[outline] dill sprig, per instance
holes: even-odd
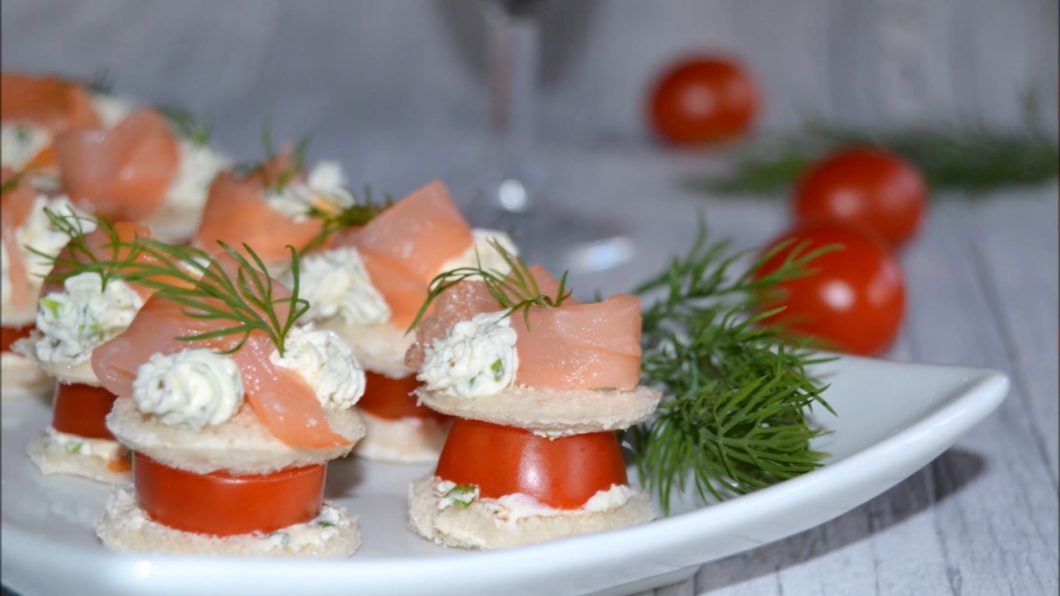
[[[115,83],[115,79],[110,71],[106,69],[100,69],[89,78],[85,79],[83,82],[84,87],[93,93],[101,95],[109,95],[113,93]]]
[[[323,245],[334,233],[356,227],[364,226],[381,213],[394,204],[394,199],[387,194],[382,202],[376,202],[372,195],[371,186],[365,185],[362,198],[349,191],[349,195],[352,200],[349,204],[334,207],[330,204],[313,203],[307,206],[307,216],[321,221],[323,225],[322,231],[299,250],[303,254],[316,249]]]
[[[8,180],[1,185],[0,186],[0,195],[5,194],[16,189],[18,187],[22,173],[17,173]]]
[[[558,307],[572,294],[566,287],[568,273],[564,272],[559,282],[555,296],[548,296],[541,291],[533,274],[521,259],[507,250],[495,239],[490,239],[489,244],[501,257],[510,269],[508,274],[498,270],[488,270],[482,267],[480,259],[476,253],[477,264],[473,267],[462,267],[441,273],[430,282],[427,297],[409,327],[407,333],[416,328],[425,315],[432,303],[442,294],[460,282],[470,279],[476,279],[483,282],[487,291],[500,307],[506,310],[505,316],[511,316],[521,310],[528,329],[530,310],[533,306]]]
[[[170,125],[178,135],[186,139],[193,144],[199,146],[209,146],[212,131],[210,125],[197,118],[190,112],[184,109],[168,105],[159,105],[155,108],[167,119]]]
[[[308,149],[311,142],[311,136],[307,135],[298,141],[292,149],[290,163],[280,172],[273,177],[264,177],[268,186],[266,190],[281,190],[304,171]],[[259,162],[249,162],[237,164],[233,170],[242,176],[262,175],[267,166],[281,154],[282,149],[278,149],[273,140],[271,126],[266,125],[263,129],[260,141],[265,159]]]
[[[915,128],[892,130],[861,130],[812,122],[805,131],[789,136],[765,141],[743,154],[731,174],[718,178],[693,178],[685,184],[693,190],[724,195],[777,195],[789,189],[818,159],[837,149],[854,146],[872,146],[891,151],[910,161],[924,177],[928,185],[936,190],[952,190],[968,192],[973,196],[1006,187],[1042,183],[1057,177],[1060,153],[1055,139],[1034,130],[1023,132],[996,131],[980,127]]]
[[[781,245],[768,252],[742,273],[734,277],[731,270],[750,255],[732,251],[727,242],[711,242],[703,225],[688,255],[673,260],[668,269],[636,288],[637,295],[663,293],[643,314],[644,359],[643,382],[658,388],[667,396],[652,419],[627,431],[626,437],[636,456],[638,471],[646,489],[655,493],[667,514],[674,489],[684,490],[690,480],[699,498],[706,501],[750,492],[818,468],[825,454],[810,448],[810,441],[822,433],[806,416],[815,403],[832,410],[820,395],[826,388],[807,371],[809,366],[826,360],[803,345],[788,345],[780,331],[758,324],[779,311],[755,313],[755,308],[783,282],[813,274],[812,261],[835,247],[808,250],[807,245]],[[771,274],[756,276],[757,270],[770,258],[791,247],[785,262]]]
[[[49,278],[58,281],[86,272],[99,274],[105,286],[108,280],[116,279],[154,289],[159,295],[182,306],[184,315],[195,319],[224,322],[226,326],[211,331],[177,337],[180,341],[202,341],[233,337],[239,338],[237,344],[221,353],[233,353],[242,348],[253,332],[265,333],[283,356],[286,337],[298,319],[308,311],[309,303],[300,297],[300,271],[297,251],[290,245],[292,286],[288,297],[275,296],[273,289],[273,280],[266,265],[250,246],[244,243],[242,247],[248,257],[229,245],[219,241],[220,248],[237,263],[234,276],[221,267],[213,256],[198,248],[169,245],[154,239],[137,236],[131,240],[123,240],[108,222],[97,218],[94,223],[109,237],[104,246],[110,254],[100,259],[88,246],[81,221],[87,218],[71,213],[71,217],[44,210],[54,228],[69,236],[68,250],[55,256],[34,252],[52,263],[61,273]],[[282,304],[290,304],[286,316],[280,318],[277,307]]]

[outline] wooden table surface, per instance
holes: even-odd
[[[907,287],[908,309],[899,340],[887,357],[898,360],[986,367],[1006,372],[1012,380],[1011,394],[997,412],[930,465],[881,496],[827,524],[773,544],[705,566],[693,580],[657,591],[661,594],[978,594],[1055,595],[1058,591],[1058,233],[1057,185],[978,196],[933,196],[923,231],[900,257]],[[427,103],[408,96],[395,106],[361,98],[357,85],[393,85],[395,79],[346,77],[345,68],[388,58],[356,52],[356,40],[377,30],[374,22],[351,20],[330,35],[294,34],[294,11],[321,16],[320,3],[255,3],[251,12],[245,3],[39,2],[4,0],[3,67],[89,74],[107,65],[121,89],[148,99],[175,101],[212,115],[219,143],[240,159],[254,158],[261,123],[270,117],[281,134],[317,133],[311,157],[341,159],[355,184],[365,182],[398,195],[436,176],[447,181],[461,200],[472,195],[486,154],[478,129],[467,123],[481,118],[484,102],[470,102],[449,118],[434,114]],[[615,271],[583,277],[578,287],[617,292],[664,266],[668,257],[687,246],[695,232],[694,219],[702,214],[717,237],[730,237],[738,247],[756,247],[782,231],[788,219],[784,201],[703,197],[681,187],[682,178],[714,166],[702,157],[662,152],[633,137],[593,134],[578,147],[566,142],[540,149],[548,194],[565,208],[609,215],[628,228],[637,248],[634,261]],[[434,49],[417,55],[428,64],[424,80],[452,98],[468,75],[437,74]],[[168,22],[214,10],[196,29],[202,40],[194,45]],[[313,43],[326,52],[328,41],[343,42],[343,60],[313,65]],[[423,104],[414,123],[362,117],[375,108],[380,115]],[[402,39],[420,51],[439,43],[436,30],[421,23],[427,33]],[[175,49],[193,47],[211,59],[191,62]],[[136,20],[137,27],[113,28],[117,15]],[[310,68],[331,68],[322,84]],[[566,112],[552,104],[553,123]],[[328,3],[331,11],[354,4]],[[325,82],[328,93],[311,92]],[[167,18],[148,19],[153,10]]]

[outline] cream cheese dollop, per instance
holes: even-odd
[[[133,400],[141,412],[155,415],[161,423],[173,426],[184,426],[198,431],[207,425],[216,426],[228,421],[238,410],[244,401],[244,388],[239,368],[232,359],[206,349],[190,349],[170,354],[155,354],[138,369],[133,385]]]
[[[27,122],[19,122],[0,125],[0,164],[16,171],[20,171],[51,142],[51,135],[47,129]]]
[[[180,157],[178,169],[167,191],[165,200],[170,206],[188,208],[201,207],[207,199],[209,186],[218,173],[229,165],[229,161],[212,149],[209,145],[196,143],[182,138],[180,142]]]
[[[109,279],[104,287],[102,277],[97,272],[87,272],[66,278],[62,292],[52,292],[40,299],[35,323],[40,334],[35,346],[37,355],[41,360],[57,364],[76,365],[87,361],[95,348],[125,330],[143,305],[143,299],[130,286],[120,279]]]
[[[504,311],[488,313],[482,313],[469,320],[460,322],[453,326],[445,337],[434,341],[425,351],[425,359],[417,378],[425,384],[428,390],[454,397],[472,397],[496,394],[513,384],[518,364],[518,356],[516,348],[517,335]]]
[[[336,212],[356,202],[347,188],[347,182],[340,165],[333,161],[325,161],[313,166],[304,181],[294,179],[281,189],[271,189],[266,192],[266,199],[270,207],[296,222],[308,219],[310,210],[314,208],[327,212]]]
[[[338,410],[351,408],[365,392],[365,374],[348,345],[332,332],[314,329],[311,325],[293,328],[286,337],[284,354],[280,355],[277,349],[270,354],[270,360],[273,364],[296,372],[311,386],[318,400],[325,409]]]
[[[310,306],[307,316],[310,320],[324,320],[338,315],[349,325],[361,326],[385,323],[390,320],[391,311],[382,295],[372,284],[368,273],[356,249],[349,246],[311,254],[302,258],[300,265],[300,295],[309,302]]]
[[[440,272],[466,267],[479,267],[488,271],[498,271],[505,275],[510,271],[510,267],[493,245],[494,241],[512,255],[517,257],[518,253],[517,248],[509,235],[499,231],[486,229],[472,229],[473,241],[472,246],[461,255],[444,263],[440,269]]]

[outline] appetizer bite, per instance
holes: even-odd
[[[399,202],[373,203],[367,192],[364,201],[350,193],[340,166],[324,161],[305,174],[301,149],[275,153],[266,141],[268,161],[243,173],[225,171],[213,184],[196,242],[204,246],[212,242],[244,242],[279,272],[285,245],[298,246],[304,253],[301,263],[301,291],[312,305],[306,317],[346,340],[367,372],[367,390],[358,406],[369,431],[355,452],[362,457],[391,462],[433,462],[443,442],[448,422],[445,417],[417,404],[411,394],[419,385],[414,371],[404,365],[404,355],[414,338],[405,331],[427,294],[428,282],[440,272],[477,262],[479,255],[493,267],[506,267],[485,244],[493,238],[514,252],[511,242],[504,233],[470,229],[441,182],[431,182]]]
[[[208,130],[183,111],[167,108],[137,107],[105,93],[92,94],[74,81],[4,73],[2,115],[4,164],[31,175],[35,186],[51,189],[61,187],[78,208],[111,221],[141,221],[162,240],[176,242],[187,240],[195,230],[211,179],[228,161],[211,149]]]
[[[566,289],[565,277],[557,283],[542,267],[527,267],[498,244],[494,251],[512,267],[509,273],[479,266],[459,268],[435,278],[417,321],[416,343],[408,350],[406,363],[425,385],[415,391],[422,404],[455,418],[434,472],[409,487],[410,526],[417,534],[445,546],[486,549],[511,547],[643,523],[654,517],[648,496],[629,484],[616,432],[645,420],[656,409],[662,394],[639,384],[641,359],[641,314],[639,298],[621,294],[596,303],[579,303]]]
[[[1,397],[5,399],[41,396],[53,387],[53,382],[40,369],[34,359],[12,351],[12,345],[18,340],[28,337],[33,330],[38,299],[44,278],[53,265],[51,261],[67,243],[68,236],[54,226],[48,216],[47,212],[74,212],[65,196],[52,196],[32,189],[28,178],[4,167],[2,171],[2,188],[0,192],[0,241],[0,303],[0,364]]]
[[[348,347],[332,333],[299,324],[309,305],[299,294],[297,261],[292,268],[294,283],[290,291],[270,277],[264,263],[249,249],[249,258],[228,247],[214,258],[194,249],[177,249],[145,241],[143,250],[159,259],[158,272],[170,279],[149,299],[127,330],[95,350],[91,365],[106,389],[119,396],[107,420],[107,428],[133,451],[133,487],[115,491],[96,530],[105,547],[120,551],[257,556],[345,557],[353,554],[361,543],[356,521],[340,508],[323,500],[327,461],[348,454],[365,429],[353,406],[364,392],[364,375]]]

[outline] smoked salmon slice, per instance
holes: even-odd
[[[80,84],[55,78],[37,77],[14,73],[3,73],[0,77],[0,122],[28,122],[44,128],[55,134],[76,128],[92,128],[101,126],[101,121],[86,90]]]
[[[324,449],[350,446],[351,442],[331,430],[321,405],[308,384],[294,372],[274,365],[269,357],[275,347],[263,332],[255,331],[233,356],[242,374],[246,400],[257,417],[277,439],[294,449]],[[154,354],[167,354],[193,348],[226,350],[236,346],[240,336],[190,341],[175,339],[233,326],[233,321],[194,318],[187,315],[183,306],[165,298],[164,294],[156,294],[147,301],[127,330],[93,351],[92,367],[104,387],[119,396],[131,396],[133,382],[140,366]],[[234,279],[236,262],[225,253],[215,259]],[[273,280],[274,299],[286,298],[290,292]],[[281,302],[275,305],[276,314],[281,321],[287,317],[288,303]],[[223,302],[217,301],[212,306],[225,309]]]
[[[25,177],[19,177],[13,186],[0,196],[0,232],[5,251],[8,257],[8,275],[11,286],[11,300],[14,310],[19,311],[31,307],[30,281],[23,251],[17,240],[17,231],[31,214],[37,197]],[[14,179],[15,173],[8,168],[3,168],[1,178],[5,186]]]
[[[426,297],[428,292],[428,285],[398,262],[386,256],[361,248],[358,253],[361,258],[372,284],[383,297],[391,311],[391,322],[394,326],[403,329],[410,325]]]
[[[407,197],[388,208],[360,229],[347,236],[356,248],[388,258],[400,264],[426,284],[434,278],[446,262],[461,255],[472,246],[473,238],[470,227],[454,204],[446,187],[441,181],[436,180],[418,189]],[[373,284],[378,285],[377,279],[373,276]]]
[[[315,218],[297,222],[269,206],[265,197],[266,183],[261,175],[241,177],[231,172],[221,172],[211,184],[196,238],[197,245],[210,252],[219,250],[217,242],[223,242],[242,251],[242,244],[246,242],[266,263],[283,261],[289,257],[286,245],[300,249],[323,231],[323,223]]]
[[[54,141],[55,157],[63,185],[73,203],[85,210],[111,220],[142,220],[156,211],[163,201],[179,167],[180,157],[179,142],[164,117],[155,110],[143,108],[133,112],[112,130],[96,128],[71,130],[58,135]]]

